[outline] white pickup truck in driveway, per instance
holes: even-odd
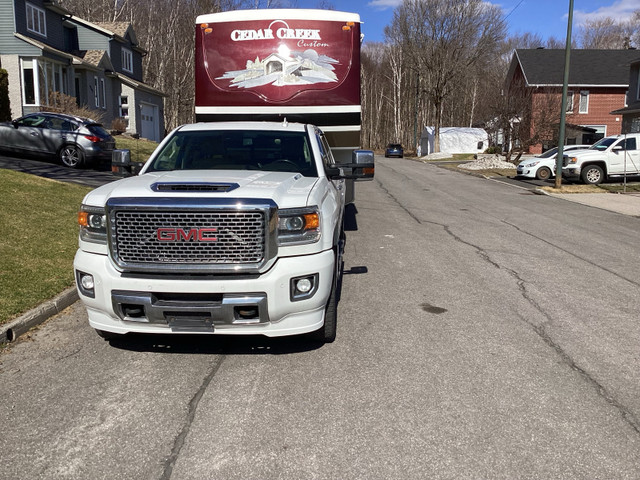
[[[338,290],[342,272],[344,244],[345,179],[371,180],[374,170],[373,151],[354,150],[351,164],[336,164],[322,131],[313,125],[284,122],[259,122],[200,123],[178,127],[157,148],[139,174],[93,190],[84,199],[79,216],[80,229],[79,246],[74,263],[78,292],[88,311],[89,323],[105,339],[128,333],[201,333],[287,335],[311,333],[323,343],[335,340]],[[127,168],[126,154],[122,167]]]
[[[606,179],[617,176],[632,175],[640,175],[640,134],[635,133],[615,136],[605,137],[586,150],[582,150],[563,156],[562,177],[574,181],[579,180],[587,184],[599,184]]]

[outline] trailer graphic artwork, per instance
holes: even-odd
[[[359,24],[351,14],[326,13],[321,11],[300,11],[308,18],[292,18],[291,11],[275,10],[284,13],[286,18],[259,18],[258,14],[251,12],[239,15],[227,12],[202,17],[196,31],[196,102],[198,107],[250,106],[282,105],[359,105]],[[324,96],[317,95],[323,91],[332,93]]]
[[[247,60],[246,69],[228,72],[216,79],[231,79],[231,85],[240,88],[250,88],[270,84],[275,86],[298,85],[306,85],[333,82],[337,82],[338,78],[334,72],[334,66],[338,61],[328,56],[319,54],[314,49],[308,49],[303,52],[292,52],[283,44],[277,53],[272,53],[263,60],[256,57],[254,61]]]

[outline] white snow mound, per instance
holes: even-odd
[[[515,165],[509,162],[504,161],[500,155],[492,155],[490,156],[486,156],[480,157],[472,162],[464,164],[459,165],[459,169],[460,168],[471,170],[499,169],[516,169]]]

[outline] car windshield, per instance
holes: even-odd
[[[603,151],[601,150],[605,150],[617,140],[617,138],[613,137],[606,137],[608,138],[603,138],[596,143],[592,145],[589,149],[598,150]]]
[[[555,147],[551,149],[546,151],[540,155],[539,154],[539,158],[549,158],[557,154],[558,149],[559,148]]]
[[[388,148],[393,149],[400,149],[403,147],[399,144],[389,144]]]
[[[176,131],[156,156],[146,172],[180,170],[253,170],[287,172],[298,172],[308,177],[318,177],[307,136],[305,132],[259,131],[252,130],[207,130],[203,131]]]

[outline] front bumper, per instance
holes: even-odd
[[[581,171],[579,167],[566,167],[562,169],[562,178],[569,180],[576,181],[574,180],[579,180],[580,178]]]
[[[95,329],[122,334],[131,332],[142,333],[205,333],[249,335],[260,334],[272,337],[301,334],[315,331],[323,325],[325,308],[333,281],[334,255],[332,250],[304,256],[279,258],[270,270],[258,276],[178,277],[163,277],[123,275],[115,269],[107,256],[78,251],[74,261],[75,271],[94,276],[93,299],[79,288],[80,297],[87,309],[90,325]],[[317,285],[310,297],[292,299],[290,279],[315,274]]]

